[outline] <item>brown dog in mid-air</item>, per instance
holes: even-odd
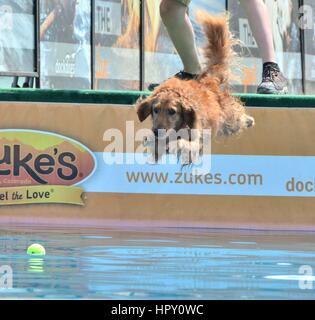
[[[151,138],[145,141],[149,147],[156,162],[162,157],[157,148],[159,140],[168,138],[167,132],[171,129],[177,132],[183,128],[196,133],[190,134],[185,138],[180,137],[175,139],[176,148],[173,141],[167,141],[167,151],[171,153],[175,150],[178,156],[184,152],[192,153],[197,151],[201,154],[203,145],[202,129],[211,129],[212,136],[236,134],[254,125],[254,119],[246,114],[245,109],[240,100],[232,95],[230,89],[230,79],[231,67],[234,57],[232,46],[234,41],[229,30],[228,16],[215,17],[204,13],[199,13],[199,21],[200,19],[207,39],[207,43],[204,53],[207,63],[205,71],[195,80],[181,80],[177,78],[171,78],[156,88],[152,95],[141,101],[136,106],[139,119],[142,123],[151,114],[153,123],[153,134]],[[190,156],[183,164],[189,164],[193,161]],[[165,134],[160,135],[161,128]]]

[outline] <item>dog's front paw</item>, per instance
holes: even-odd
[[[157,163],[156,158],[157,157],[153,154],[148,154],[148,156],[146,160],[146,163],[152,165],[152,164],[156,164]]]
[[[181,146],[180,141],[182,140],[174,140],[169,142],[167,148],[167,152],[170,154],[178,155],[180,152]]]
[[[142,143],[145,148],[147,148],[147,157],[146,162],[149,164],[153,164],[157,163],[156,148],[156,138],[153,136],[155,135],[150,135],[143,138],[143,143]]]
[[[189,142],[183,139],[182,139],[178,141],[179,152],[182,165],[185,166],[190,165],[194,163],[198,163],[200,156],[200,148],[198,143],[193,142]]]
[[[144,137],[143,142],[143,146],[146,147],[151,148],[153,146],[154,148],[156,140],[154,136],[152,135],[151,135],[149,136]]]

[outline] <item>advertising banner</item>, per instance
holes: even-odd
[[[304,0],[304,6],[301,11],[301,14],[303,14],[303,18],[301,18],[301,23],[303,23],[303,27],[305,40],[304,42],[305,58],[305,94],[315,94],[315,5],[314,1],[310,0]]]
[[[95,89],[100,90],[140,90],[140,49],[139,45],[140,33],[140,0],[96,0],[95,5]]]
[[[91,4],[89,0],[71,0],[67,1],[55,0],[44,0],[40,2],[40,29],[41,77],[41,88],[62,89],[91,89]]]
[[[257,125],[237,138],[215,139],[212,143],[212,150],[203,156],[202,161],[212,164],[208,172],[193,174],[193,166],[183,168],[178,161],[150,164],[143,148],[140,130],[151,128],[150,120],[140,124],[133,106],[42,103],[28,103],[2,102],[0,106],[0,216],[0,222],[80,224],[84,225],[149,226],[230,227],[237,228],[299,230],[315,230],[315,178],[313,173],[315,164],[315,153],[312,140],[304,137],[314,137],[315,110],[304,108],[302,104],[294,108],[249,108],[249,113],[255,117]]]
[[[35,4],[35,0],[0,0],[0,72],[11,73],[28,73],[35,72]]]

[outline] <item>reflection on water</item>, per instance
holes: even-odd
[[[13,289],[0,289],[0,298],[49,298],[74,299],[78,298],[129,299],[315,299],[315,274],[301,273],[301,266],[308,266],[310,271],[315,267],[314,234],[274,233],[267,232],[261,233],[180,229],[144,230],[59,229],[23,227],[0,230],[0,265],[10,265],[13,270]],[[26,255],[26,248],[33,243],[41,243],[46,249],[46,257],[30,257]],[[309,286],[300,286],[301,281]]]
[[[42,258],[30,258],[29,261],[29,266],[28,271],[31,272],[44,272],[44,259]]]

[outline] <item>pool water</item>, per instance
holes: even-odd
[[[0,298],[39,299],[198,299],[315,299],[315,278],[312,273],[313,267],[315,272],[315,235],[311,233],[252,232],[218,231],[191,229],[163,229],[159,230],[127,229],[118,230],[106,229],[54,229],[45,227],[37,228],[24,226],[19,228],[7,228],[0,231],[1,250],[0,255],[0,266],[9,265],[13,273],[13,288],[0,288]],[[41,243],[46,249],[46,256],[42,257],[27,256],[26,251],[28,246],[33,243]]]

